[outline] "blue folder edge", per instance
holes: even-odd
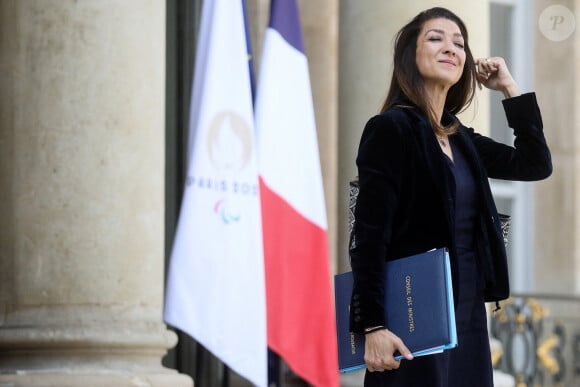
[[[416,357],[442,352],[449,349],[454,348],[458,345],[458,342],[456,328],[456,324],[453,295],[452,291],[447,291],[448,301],[448,305],[452,306],[449,311],[450,321],[450,342],[445,345],[424,350],[414,352],[412,356]],[[452,287],[452,282],[449,252],[446,249],[445,253],[446,257],[445,262],[445,268],[446,284],[448,288]],[[345,373],[367,368],[365,364],[361,365],[343,368],[339,369],[341,373]],[[395,356],[395,360],[399,361],[404,359],[404,356]]]
[[[343,373],[347,373],[349,372],[358,370],[366,368],[366,365],[359,365],[361,366],[356,366],[344,368],[340,369],[340,372]]]

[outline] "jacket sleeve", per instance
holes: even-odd
[[[535,93],[529,93],[503,100],[503,104],[509,126],[513,129],[515,137],[514,147],[496,142],[490,138],[476,133],[470,130],[473,141],[489,177],[498,179],[528,181],[541,180],[551,175],[552,171],[551,155],[544,136],[541,114],[536,99]]]
[[[355,211],[354,239],[356,245],[349,250],[354,281],[350,312],[350,331],[361,333],[366,327],[385,325],[383,267],[385,259],[385,254],[391,233],[394,214],[397,204],[401,185],[403,156],[403,142],[399,123],[390,115],[380,115],[370,119],[363,131],[356,161],[358,169],[359,189]]]

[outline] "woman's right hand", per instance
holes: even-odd
[[[395,360],[393,354],[398,350],[408,361],[413,359],[411,353],[399,337],[387,329],[382,329],[365,335],[365,352],[364,359],[367,367],[370,372],[398,369],[401,361]]]

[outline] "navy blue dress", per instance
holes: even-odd
[[[458,278],[458,297],[456,309],[456,319],[458,338],[458,347],[440,354],[418,357],[411,361],[403,360],[398,370],[371,373],[367,370],[365,377],[365,386],[412,387],[493,387],[493,375],[485,306],[483,296],[483,280],[477,259],[475,235],[476,220],[478,215],[478,194],[474,177],[457,139],[451,136],[450,141],[454,157],[454,162],[447,158],[449,166],[453,172],[456,184],[455,225],[459,273]]]

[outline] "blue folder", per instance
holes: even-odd
[[[415,357],[437,353],[457,346],[457,338],[449,253],[445,247],[385,263],[385,307],[387,328],[401,338]],[[339,368],[342,373],[364,368],[364,335],[351,333],[349,329],[349,310],[353,284],[352,272],[334,275]],[[404,359],[397,353],[396,360]]]

